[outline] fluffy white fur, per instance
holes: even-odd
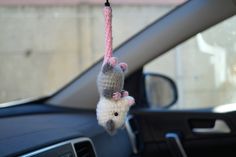
[[[98,123],[105,128],[106,128],[106,122],[109,120],[113,120],[115,124],[115,129],[117,129],[123,126],[128,111],[130,107],[130,106],[134,104],[134,98],[130,96],[126,96],[116,101],[111,99],[107,99],[103,97],[101,97],[98,103],[97,108],[97,115]],[[113,115],[116,111],[118,114],[118,116]]]

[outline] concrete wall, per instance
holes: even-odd
[[[104,48],[104,21],[101,6],[95,5],[59,6],[35,6],[0,6],[0,102],[5,102],[25,98],[46,95],[51,93],[63,86],[95,62],[102,56]],[[145,71],[157,72],[165,74],[176,80],[178,87],[180,97],[176,108],[187,108],[206,107],[235,102],[236,98],[235,87],[236,89],[236,52],[236,36],[235,29],[236,18],[233,18],[193,39],[175,48],[168,53],[150,63],[145,66]],[[113,28],[114,48],[144,27],[173,8],[175,6],[169,5],[113,5]]]
[[[201,108],[214,106],[236,102],[236,33],[235,29],[236,17],[233,17],[225,21],[194,37],[173,49],[168,53],[146,65],[145,71],[158,72],[169,76],[177,82],[179,93],[179,100],[176,107],[180,109],[185,108]]]
[[[57,90],[75,77],[95,62],[102,56],[104,48],[104,21],[101,6],[93,5],[80,5],[76,6],[0,6],[0,82],[0,102],[5,102],[25,98],[46,95]],[[114,5],[113,8],[114,47],[118,46],[128,38],[150,23],[170,10],[173,6],[169,5],[161,6],[155,5],[151,6],[137,5],[139,6],[132,5],[126,6],[118,5]]]

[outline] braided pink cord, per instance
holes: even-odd
[[[102,63],[106,63],[109,59],[110,58],[112,57],[112,11],[111,7],[107,6],[106,5],[104,9],[105,25],[105,47],[104,62]]]

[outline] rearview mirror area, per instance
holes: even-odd
[[[175,82],[170,78],[166,76],[154,73],[144,73],[143,76],[144,93],[145,95],[146,101],[150,107],[155,108],[168,108],[174,105],[177,101],[178,97],[177,88]]]

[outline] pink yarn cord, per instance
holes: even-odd
[[[108,60],[108,59],[112,57],[112,11],[111,7],[107,6],[106,5],[104,9],[105,25],[105,49],[104,62],[105,64]]]

